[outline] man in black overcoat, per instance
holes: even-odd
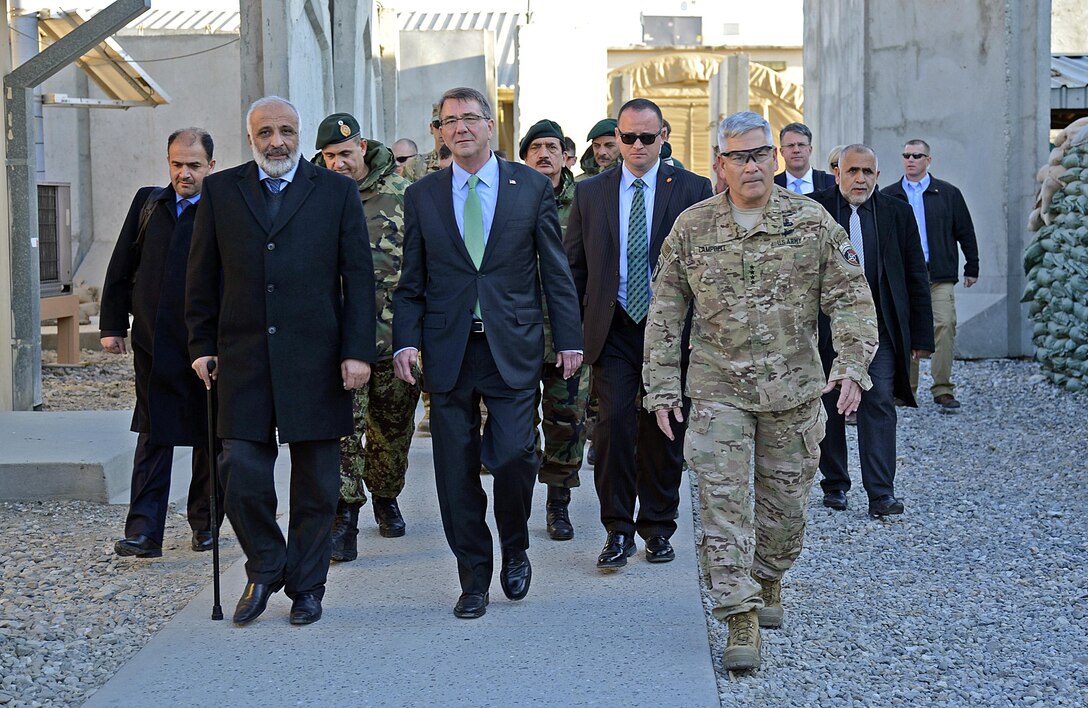
[[[904,504],[893,494],[896,463],[896,397],[908,406],[917,406],[909,382],[910,360],[929,356],[934,347],[933,325],[928,274],[912,210],[906,203],[875,191],[879,171],[876,155],[867,145],[848,145],[839,156],[839,186],[811,194],[847,231],[869,282],[877,312],[879,345],[869,369],[872,387],[864,393],[857,414],[859,456],[863,485],[867,493],[869,515],[879,517],[904,513]],[[819,466],[823,476],[824,506],[845,511],[851,483],[847,468],[845,418],[837,410],[838,392],[822,396],[828,417]],[[819,348],[826,374],[835,356],[827,316],[819,317]]]
[[[299,115],[292,103],[272,95],[255,101],[247,115],[248,137],[255,160],[211,176],[206,182],[189,258],[186,315],[193,368],[209,388],[213,377],[218,380],[218,435],[224,441],[221,462],[227,514],[245,552],[248,583],[234,613],[235,624],[245,624],[263,613],[270,595],[283,588],[292,599],[291,624],[308,624],[319,619],[331,552],[331,532],[339,491],[339,438],[352,433],[352,389],[366,384],[375,355],[374,275],[368,239],[355,181],[300,159]],[[290,515],[286,541],[277,523],[274,475],[277,442],[289,444],[291,458]],[[214,359],[217,367],[209,378],[208,363]]]
[[[188,498],[188,520],[193,532],[191,544],[193,551],[206,551],[211,549],[210,482],[205,393],[199,380],[191,372],[183,310],[186,266],[195,216],[198,211],[203,180],[214,168],[212,136],[200,128],[189,128],[173,132],[167,140],[170,183],[167,187],[142,187],[134,197],[108,266],[101,299],[100,334],[104,351],[123,355],[132,313],[131,345],[134,356],[136,400],[131,429],[138,433],[124,538],[113,545],[118,556],[161,557],[175,445],[192,447],[192,477]]]

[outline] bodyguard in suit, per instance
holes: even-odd
[[[875,153],[868,146],[857,144],[846,146],[839,156],[839,186],[812,195],[846,229],[869,282],[877,312],[879,347],[868,369],[873,387],[864,393],[857,411],[858,443],[863,484],[869,499],[868,513],[875,517],[904,513],[904,504],[893,495],[896,464],[896,397],[911,406],[917,406],[909,382],[910,360],[928,356],[933,349],[933,327],[928,274],[912,211],[906,203],[875,191],[879,170]],[[846,510],[849,481],[844,419],[837,409],[838,393],[834,391],[823,395],[828,421],[821,448],[820,469],[823,475],[824,505],[837,510]],[[820,316],[819,342],[825,373],[830,371],[834,355],[827,316]]]
[[[454,155],[452,166],[418,180],[406,191],[404,252],[401,278],[394,296],[393,334],[396,375],[412,384],[418,375],[418,353],[424,356],[423,388],[431,394],[431,426],[438,497],[446,537],[456,558],[462,592],[453,610],[457,617],[471,619],[485,614],[493,567],[492,537],[485,521],[487,499],[480,482],[481,462],[494,478],[494,506],[502,557],[500,583],[508,599],[519,600],[527,594],[531,578],[527,525],[538,465],[534,413],[543,362],[543,321],[541,286],[547,299],[557,360],[566,379],[578,371],[583,359],[580,320],[574,286],[563,251],[551,180],[526,166],[497,159],[489,147],[494,125],[488,100],[473,88],[447,90],[439,102],[441,136]],[[480,399],[490,412],[481,439]]]
[[[774,183],[797,193],[809,195],[814,192],[834,187],[836,183],[833,175],[811,167],[812,147],[812,132],[806,125],[796,122],[787,125],[780,130],[780,150],[786,167],[785,171],[774,176]]]
[[[646,541],[646,558],[651,562],[669,562],[675,555],[669,539],[675,531],[683,457],[684,423],[674,423],[674,441],[669,441],[658,428],[654,416],[641,408],[644,326],[650,300],[650,277],[664,239],[679,214],[689,206],[712,196],[709,180],[660,161],[664,122],[659,106],[646,99],[632,99],[620,109],[616,133],[623,159],[621,168],[607,171],[577,184],[564,244],[583,309],[586,361],[593,365],[593,382],[601,410],[594,431],[596,488],[601,506],[601,520],[608,534],[596,567],[610,571],[623,566],[636,551],[633,536],[636,530]],[[636,498],[640,515],[635,519]]]
[[[352,390],[367,383],[375,353],[374,275],[368,239],[355,180],[300,160],[299,113],[286,99],[270,96],[255,101],[247,115],[248,137],[254,160],[206,179],[189,260],[186,311],[192,367],[209,388],[208,362],[214,360],[219,398],[218,435],[224,440],[220,466],[223,473],[226,512],[246,554],[247,586],[235,610],[234,623],[243,625],[263,613],[270,595],[285,587],[292,600],[291,624],[306,624],[319,620],[331,550],[331,532],[339,491],[339,438],[352,433]],[[289,445],[291,459],[290,516],[286,541],[277,525],[274,477],[277,441]]]
[[[161,557],[168,504],[174,445],[192,447],[192,480],[189,488],[187,514],[193,533],[191,546],[194,551],[211,550],[210,473],[204,388],[190,370],[183,308],[184,302],[186,263],[204,178],[214,169],[212,136],[198,127],[174,131],[167,140],[170,186],[141,188],[134,197],[107,269],[101,301],[101,345],[106,352],[125,354],[130,312],[133,316],[131,338],[135,371],[136,402],[131,429],[138,434],[124,538],[113,545],[118,556]]]

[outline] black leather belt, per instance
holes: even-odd
[[[480,320],[473,319],[471,323],[470,333],[477,335],[483,335],[485,331],[484,323]]]

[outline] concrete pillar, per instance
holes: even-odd
[[[966,358],[1017,356],[1030,353],[1030,327],[1019,301],[1023,286],[1021,254],[1028,239],[1025,225],[1033,204],[1035,171],[1048,154],[1050,0],[976,0],[954,3],[902,3],[891,0],[805,0],[805,120],[814,132],[815,155],[823,155],[833,145],[865,141],[877,151],[882,172],[879,182],[883,187],[902,177],[900,153],[907,138],[923,138],[933,146],[932,174],[961,188],[972,214],[980,249],[981,281],[969,290],[959,287],[956,292],[958,319],[957,354]]]
[[[399,38],[400,32],[395,9],[379,6],[373,22],[374,34],[378,47],[377,93],[381,96],[381,110],[374,134],[384,136],[384,141],[390,146],[402,136],[397,134],[398,117],[399,73],[400,68],[399,49]]]
[[[610,96],[611,98],[608,115],[612,117],[616,117],[621,107],[628,101],[635,97],[633,89],[633,81],[631,75],[625,73],[611,77]]]
[[[717,145],[717,129],[723,119],[736,112],[750,110],[749,91],[749,55],[742,53],[728,56],[721,63],[717,75],[710,80],[709,115],[710,130],[709,143],[712,147]]]
[[[13,382],[12,293],[10,287],[0,287],[0,411],[13,411],[14,387]],[[12,279],[10,244],[11,222],[8,201],[7,169],[0,169],[0,272],[9,283]],[[11,70],[8,32],[0,32],[0,75],[5,75]],[[6,140],[0,139],[0,165],[6,165]],[[0,7],[7,18],[7,7],[6,0],[0,0]]]

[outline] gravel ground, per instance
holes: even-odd
[[[106,410],[132,410],[135,402],[133,363],[133,354],[115,355],[99,350],[82,349],[80,364],[69,365],[56,363],[56,352],[49,350],[43,350],[42,392],[43,396],[43,410],[53,411]]]
[[[724,674],[719,667],[728,632],[707,613],[722,706],[745,705],[1088,705],[1088,461],[1088,395],[1066,393],[1044,382],[1034,363],[1008,360],[956,362],[957,397],[964,403],[960,415],[941,415],[924,392],[920,409],[899,409],[897,495],[905,501],[906,515],[887,521],[870,520],[854,451],[849,511],[839,513],[823,507],[819,484],[814,485],[804,553],[782,583],[786,621],[780,630],[763,630],[762,669],[748,674]],[[928,372],[923,364],[922,391],[928,391]]]

